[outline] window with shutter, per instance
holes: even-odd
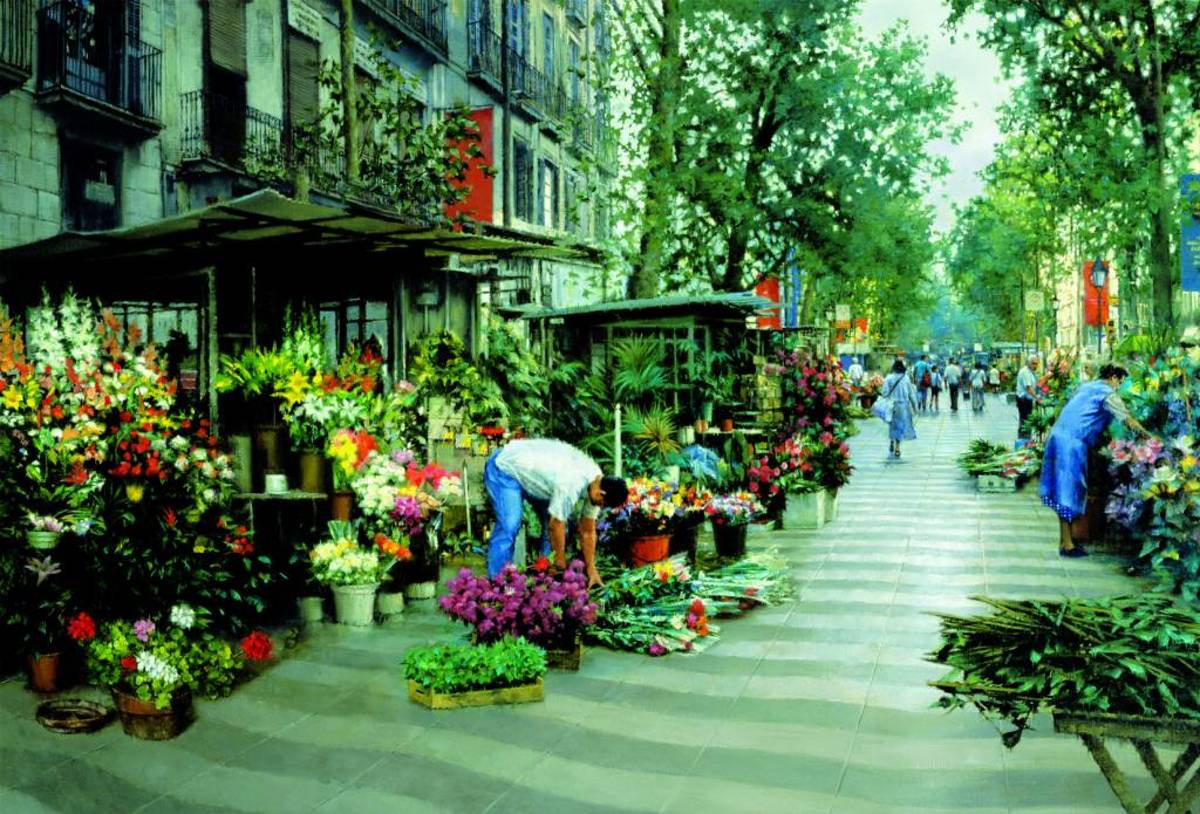
[[[246,61],[246,39],[245,0],[208,0],[208,30],[211,63],[245,77],[247,72]]]
[[[316,122],[319,115],[319,47],[317,42],[294,32],[289,32],[288,55],[288,96],[292,128],[304,126]]]

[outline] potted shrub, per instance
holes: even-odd
[[[521,637],[545,649],[549,666],[578,671],[582,655],[580,635],[585,628],[595,623],[598,606],[589,599],[583,561],[573,560],[560,577],[550,574],[548,558],[543,557],[525,574],[509,563],[494,579],[475,575],[465,567],[448,584],[448,593],[439,600],[440,607],[452,618],[472,627],[474,640],[481,644],[491,643],[507,636]]]
[[[22,642],[21,652],[25,657],[31,690],[46,693],[58,691],[60,655],[64,638],[64,608],[71,598],[56,578],[62,573],[60,564],[47,555],[43,558],[31,557],[24,561],[21,573],[14,581],[12,593],[5,597],[5,606],[8,613],[7,622],[19,631]]]
[[[331,539],[314,547],[310,553],[314,577],[317,581],[332,588],[337,623],[355,626],[369,626],[374,620],[375,596],[383,577],[394,560],[383,561],[376,550],[363,548],[357,541],[357,530],[354,524],[344,521],[330,521],[329,528]]]
[[[84,650],[89,680],[110,689],[126,734],[142,739],[163,740],[178,736],[193,717],[193,695],[215,698],[228,695],[249,664],[265,662],[272,657],[273,647],[267,634],[257,630],[243,638],[238,646],[205,632],[206,614],[182,604],[173,606],[165,619],[144,618],[133,621],[116,621],[97,626],[85,612],[75,615],[69,628],[70,634]]]
[[[407,680],[410,699],[433,709],[449,709],[486,705],[537,702],[544,699],[543,679],[546,669],[545,655],[540,648],[524,640],[506,637],[497,642],[481,645],[444,645],[416,648],[405,654],[404,675]]]
[[[714,496],[705,509],[705,513],[712,523],[715,547],[718,555],[728,557],[739,557],[744,554],[748,525],[765,512],[762,505],[752,493],[744,491],[734,493]]]
[[[781,489],[787,495],[782,520],[782,527],[790,529],[819,529],[825,522],[825,495],[820,483],[816,479],[817,475],[815,459],[819,449],[813,441],[803,436],[797,435],[786,439],[774,449],[774,457],[780,472],[778,480]]]

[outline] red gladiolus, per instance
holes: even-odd
[[[128,411],[121,411],[119,414],[119,419],[121,423],[125,424],[131,422],[133,418],[132,413]]]
[[[535,561],[534,570],[540,572],[546,572],[549,568],[550,562],[548,558],[544,556],[542,556]]]
[[[169,527],[175,527],[177,522],[177,514],[175,510],[167,506],[163,511],[163,517],[165,524]]]
[[[137,668],[136,658],[132,656],[125,656],[120,661],[121,668],[126,672],[134,672]]]
[[[243,638],[240,643],[242,651],[249,661],[260,662],[270,659],[273,654],[273,646],[269,637],[263,631],[254,631]]]
[[[95,621],[85,612],[81,612],[71,619],[68,626],[68,632],[72,639],[82,644],[94,638],[96,633]]]

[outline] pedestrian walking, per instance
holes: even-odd
[[[1041,399],[1037,391],[1038,384],[1036,372],[1039,362],[1037,355],[1031,355],[1018,373],[1016,381],[1016,397],[1019,421],[1017,438],[1022,439],[1029,437],[1029,431],[1027,427],[1027,421],[1033,410],[1034,404]]]
[[[991,390],[994,394],[998,394],[1000,390],[1000,373],[997,367],[992,363],[988,372],[988,384]]]
[[[916,434],[913,419],[918,406],[917,390],[907,376],[906,367],[898,358],[893,365],[891,373],[886,378],[881,392],[886,397],[892,399],[893,405],[891,421],[889,425],[889,454],[898,460],[901,456],[901,441],[916,440]]]
[[[939,367],[936,364],[932,366],[930,373],[930,388],[931,406],[934,411],[940,412],[940,394],[945,385],[945,379],[943,374],[939,371]]]
[[[627,501],[628,489],[624,479],[603,475],[598,465],[585,453],[562,441],[551,439],[521,439],[512,441],[490,456],[484,467],[483,480],[496,517],[488,549],[488,573],[494,577],[512,560],[515,540],[523,520],[523,505],[527,500],[538,514],[542,528],[542,554],[551,555],[557,569],[566,569],[565,550],[566,526],[570,516],[578,516],[578,531],[590,587],[603,584],[595,564],[596,522],[600,507],[617,508]]]
[[[963,375],[962,369],[957,363],[956,358],[951,358],[946,368],[944,376],[950,395],[950,407],[952,412],[957,412],[960,389]]]
[[[1066,404],[1051,431],[1046,443],[1039,491],[1042,502],[1058,514],[1060,521],[1059,554],[1065,557],[1087,556],[1085,550],[1074,542],[1071,532],[1071,521],[1083,514],[1086,507],[1088,457],[1090,450],[1113,420],[1118,420],[1144,436],[1149,432],[1132,416],[1116,391],[1127,372],[1124,368],[1109,364],[1101,369],[1099,379],[1084,383]]]
[[[914,366],[914,380],[916,384],[917,396],[917,409],[921,412],[926,411],[928,405],[929,391],[932,382],[931,369],[926,355],[922,355]]]
[[[987,372],[983,363],[977,363],[975,368],[971,375],[970,381],[971,387],[971,402],[973,411],[978,413],[984,409],[985,403],[985,382],[987,378]]]

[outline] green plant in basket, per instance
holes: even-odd
[[[403,665],[405,678],[416,683],[423,690],[441,693],[452,693],[519,686],[533,683],[546,674],[545,651],[523,639],[507,637],[497,642],[486,645],[442,645],[414,648],[406,654]]]

